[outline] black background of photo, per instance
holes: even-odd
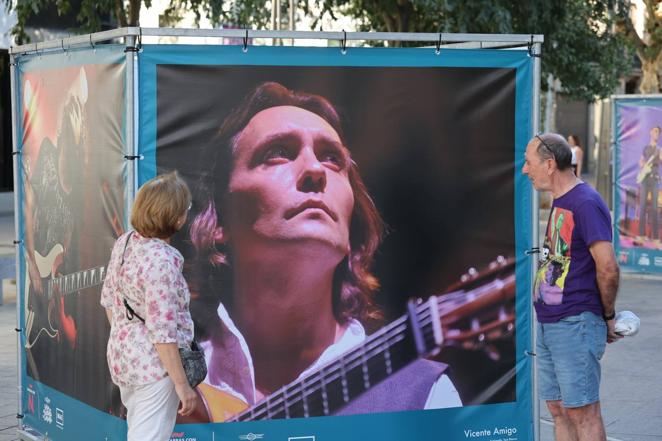
[[[157,160],[158,174],[175,169],[191,183],[195,183],[203,171],[205,152],[225,117],[254,87],[265,81],[276,81],[291,89],[325,96],[341,113],[347,144],[372,197],[390,231],[376,254],[375,272],[382,287],[376,299],[389,321],[403,314],[408,298],[442,293],[472,267],[482,269],[499,255],[513,256],[515,252],[514,186],[515,168],[515,70],[495,68],[222,66],[159,65],[157,69]],[[451,364],[453,379],[465,403],[514,368],[514,338],[510,338],[485,351],[469,351],[451,348],[442,352],[441,360]],[[487,402],[511,401],[515,399],[515,376]]]

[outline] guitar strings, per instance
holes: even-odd
[[[297,383],[286,388],[287,392],[279,391],[270,395],[268,400],[263,401],[244,413],[237,416],[235,420],[241,421],[250,416],[253,419],[262,419],[266,416],[268,418],[283,412],[285,407],[292,407],[300,403],[306,403],[309,410],[305,416],[313,416],[325,414],[327,412],[315,412],[325,408],[329,405],[327,386],[340,379],[347,378],[351,375],[359,375],[361,371],[353,371],[363,365],[370,366],[382,362],[374,359],[367,359],[365,363],[356,362],[346,365],[344,370],[338,367],[324,373],[323,377],[315,376],[308,377]],[[391,348],[405,340],[405,336],[401,336],[398,340],[391,344]],[[379,347],[371,354],[366,354],[370,357],[379,353]],[[322,394],[317,397],[313,395],[319,392]],[[327,399],[323,398],[326,391]]]
[[[328,373],[323,371],[329,366],[323,366],[315,373],[300,380],[296,383],[283,386],[280,390],[273,393],[266,399],[236,417],[237,420],[241,420],[245,417],[249,416],[254,419],[261,419],[264,415],[271,416],[273,407],[277,407],[273,413],[278,414],[281,410],[280,405],[288,406],[291,400],[292,405],[306,399],[307,393],[311,394],[321,390],[317,384],[323,385],[337,380],[342,374],[342,369],[335,365]],[[408,318],[404,316],[371,336],[363,347],[367,349],[370,358],[382,352],[384,347],[393,346],[407,337],[400,334],[407,329]],[[364,360],[358,360],[365,356],[362,348],[357,348],[331,363],[336,365],[340,363],[345,370],[351,370],[364,364]],[[427,304],[416,305],[416,312],[424,326],[431,322],[431,315]],[[288,394],[286,399],[280,399],[281,395]],[[466,293],[456,293],[460,296],[466,297]],[[388,333],[386,341],[382,337]],[[442,304],[444,299],[440,299],[439,304]]]
[[[305,398],[300,389],[303,385],[307,386],[306,392],[314,393],[321,389],[315,385],[319,384],[330,383],[342,377],[342,370],[349,371],[364,364],[362,357],[372,358],[386,348],[393,346],[406,338],[404,332],[407,326],[405,317],[402,317],[390,324],[389,329],[383,328],[385,332],[374,333],[364,345],[365,352],[359,347],[345,354],[341,357],[323,366],[316,372],[296,382],[284,386],[269,396],[270,408],[281,403],[273,400],[287,393],[286,405],[291,402],[293,404]],[[247,410],[236,416],[237,421],[249,414],[254,417],[263,415],[265,410],[258,410],[267,404],[266,399]],[[384,339],[384,336],[388,331],[389,335]],[[270,414],[270,409],[266,409]],[[372,338],[376,336],[381,338]]]
[[[281,412],[283,407],[288,407],[301,401],[305,403],[307,398],[320,390],[324,396],[326,385],[343,377],[343,370],[351,371],[360,366],[367,366],[371,362],[376,362],[373,357],[388,350],[405,339],[407,335],[401,334],[407,327],[408,318],[403,316],[370,336],[365,344],[324,366],[320,367],[318,371],[296,382],[284,386],[249,409],[235,416],[231,421],[243,421],[245,417],[249,416],[253,419],[261,419],[265,416],[270,417]],[[434,336],[432,328],[426,332],[423,328],[432,323],[432,315],[428,304],[423,303],[416,306],[416,313],[419,318],[423,336],[425,341]],[[489,284],[471,291],[476,297],[480,297],[493,290],[494,285],[499,286],[499,291],[503,290],[515,276],[508,276],[505,280],[497,279]],[[444,295],[438,299],[437,304],[438,308],[455,300],[465,300],[469,293],[461,291]],[[322,404],[325,409],[328,405],[322,396]],[[364,374],[369,376],[369,366]],[[312,414],[309,408],[305,416]],[[381,338],[389,333],[385,340]],[[336,365],[326,372],[331,365]],[[467,303],[463,301],[460,305]]]

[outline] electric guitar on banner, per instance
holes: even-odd
[[[646,162],[639,172],[636,178],[637,184],[641,184],[653,171],[653,163],[655,159],[659,156],[659,148],[656,148],[654,153]]]
[[[105,275],[105,266],[96,267],[65,275],[54,276],[62,260],[64,249],[62,245],[56,244],[44,257],[35,250],[34,254],[37,270],[42,280],[42,293],[35,292],[31,285],[29,273],[26,273],[25,288],[26,297],[25,304],[27,305],[25,321],[26,348],[31,349],[44,334],[50,338],[58,338],[61,330],[59,326],[54,326],[54,322],[65,320],[74,320],[60,311],[58,304],[62,297],[76,292],[83,289],[99,285],[103,282]],[[55,318],[59,315],[64,318],[59,320]],[[54,314],[54,310],[62,314]],[[26,261],[26,267],[30,264]]]
[[[515,289],[514,260],[500,257],[483,272],[471,270],[455,291],[424,299],[410,300],[407,313],[368,337],[363,343],[308,375],[281,388],[251,407],[238,398],[203,383],[196,389],[206,404],[200,404],[190,417],[178,417],[177,423],[198,422],[232,422],[332,415],[365,392],[420,358],[435,356],[445,347],[456,346],[471,350],[481,350],[487,343],[513,335],[515,318],[514,307]],[[476,283],[481,285],[470,289],[463,288]]]

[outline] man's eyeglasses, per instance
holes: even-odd
[[[555,152],[539,135],[535,135],[535,139],[536,137],[540,142],[547,150],[552,156],[554,160],[556,160],[556,156]]]

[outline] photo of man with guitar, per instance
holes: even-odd
[[[29,165],[28,175],[29,179],[26,186],[25,234],[27,267],[26,290],[26,351],[28,363],[28,372],[36,379],[47,384],[57,384],[65,390],[73,389],[74,375],[65,373],[73,363],[73,352],[76,346],[77,332],[74,304],[65,295],[77,291],[68,289],[72,283],[78,284],[78,276],[68,279],[61,276],[72,274],[81,267],[78,257],[78,236],[82,196],[81,192],[82,168],[73,158],[82,157],[85,140],[84,119],[84,108],[88,95],[88,86],[85,70],[81,68],[70,88],[61,114],[56,140],[43,137],[36,162]],[[24,89],[25,108],[30,109],[31,101],[37,99],[31,81],[26,81]]]
[[[121,179],[123,159],[121,112],[122,90],[116,87],[124,70],[116,65],[80,65],[69,67],[29,71],[22,76],[23,148],[24,204],[22,214],[24,221],[24,292],[25,298],[23,341],[28,376],[33,380],[105,411],[120,414],[120,406],[104,363],[104,353],[107,330],[104,326],[103,313],[97,304],[113,239],[121,234],[123,218],[123,193]],[[91,154],[91,144],[98,150]]]
[[[658,211],[659,187],[660,179],[659,166],[662,159],[662,149],[658,146],[658,142],[660,135],[660,126],[655,126],[650,131],[650,141],[644,148],[638,163],[639,169],[636,180],[640,187],[639,194],[639,239],[642,240],[647,237],[655,241],[659,241]],[[647,234],[647,226],[650,226],[650,234]]]
[[[260,84],[225,121],[219,133],[210,200],[198,200],[201,210],[190,227],[192,241],[202,259],[196,263],[201,266],[223,259],[231,282],[224,300],[215,307],[219,318],[206,324],[206,338],[202,344],[209,362],[209,377],[199,388],[211,421],[225,421],[242,402],[252,406],[294,380],[300,380],[299,387],[281,393],[282,406],[265,408],[270,417],[326,415],[341,410],[351,413],[462,405],[457,392],[444,372],[445,366],[426,360],[391,385],[391,395],[397,392],[399,400],[387,400],[387,390],[366,388],[401,368],[398,338],[384,339],[377,348],[390,345],[394,362],[370,370],[391,352],[373,355],[363,348],[361,376],[350,376],[357,358],[327,370],[336,373],[335,380],[320,373],[320,368],[366,340],[364,324],[375,320],[379,315],[372,298],[379,284],[370,271],[373,255],[381,239],[384,224],[366,190],[344,141],[336,109],[322,97],[289,90],[277,83]],[[325,383],[324,393],[310,394],[303,382],[314,370]],[[361,393],[374,395],[360,404],[349,401]],[[431,306],[432,320],[439,321],[437,305]],[[320,400],[320,405],[313,408],[312,400]],[[418,379],[418,388],[409,387]]]
[[[402,290],[403,301],[396,309],[380,284],[394,285],[385,266],[381,266],[378,280],[372,266],[388,265],[388,259],[374,259],[390,252],[404,262],[407,249],[393,250],[393,242],[382,245],[385,227],[381,209],[395,216],[388,200],[375,201],[356,163],[371,161],[347,138],[347,126],[334,102],[322,95],[289,88],[280,82],[256,80],[239,100],[224,99],[228,110],[199,154],[203,165],[189,169],[181,160],[185,150],[159,144],[156,158],[161,171],[176,168],[196,190],[187,233],[172,240],[186,258],[185,276],[191,289],[191,309],[197,335],[208,361],[209,376],[198,389],[202,405],[192,417],[179,422],[236,421],[431,409],[514,400],[514,302],[515,288],[514,265],[513,253],[511,209],[492,225],[499,225],[502,236],[471,259],[471,263],[449,262],[436,291],[414,287],[416,280],[409,279],[409,291]],[[159,100],[159,116],[171,122],[169,100]],[[158,88],[174,100],[182,90],[171,83]],[[418,210],[431,210],[443,218],[444,205],[422,205]],[[174,127],[160,128],[163,141],[182,138],[167,136]],[[447,236],[447,248],[456,252],[461,244]],[[480,229],[469,222],[463,231]],[[218,81],[210,72],[200,78]],[[419,291],[422,297],[405,302]],[[187,140],[186,146],[196,146],[195,140]],[[429,263],[413,260],[423,268]]]

